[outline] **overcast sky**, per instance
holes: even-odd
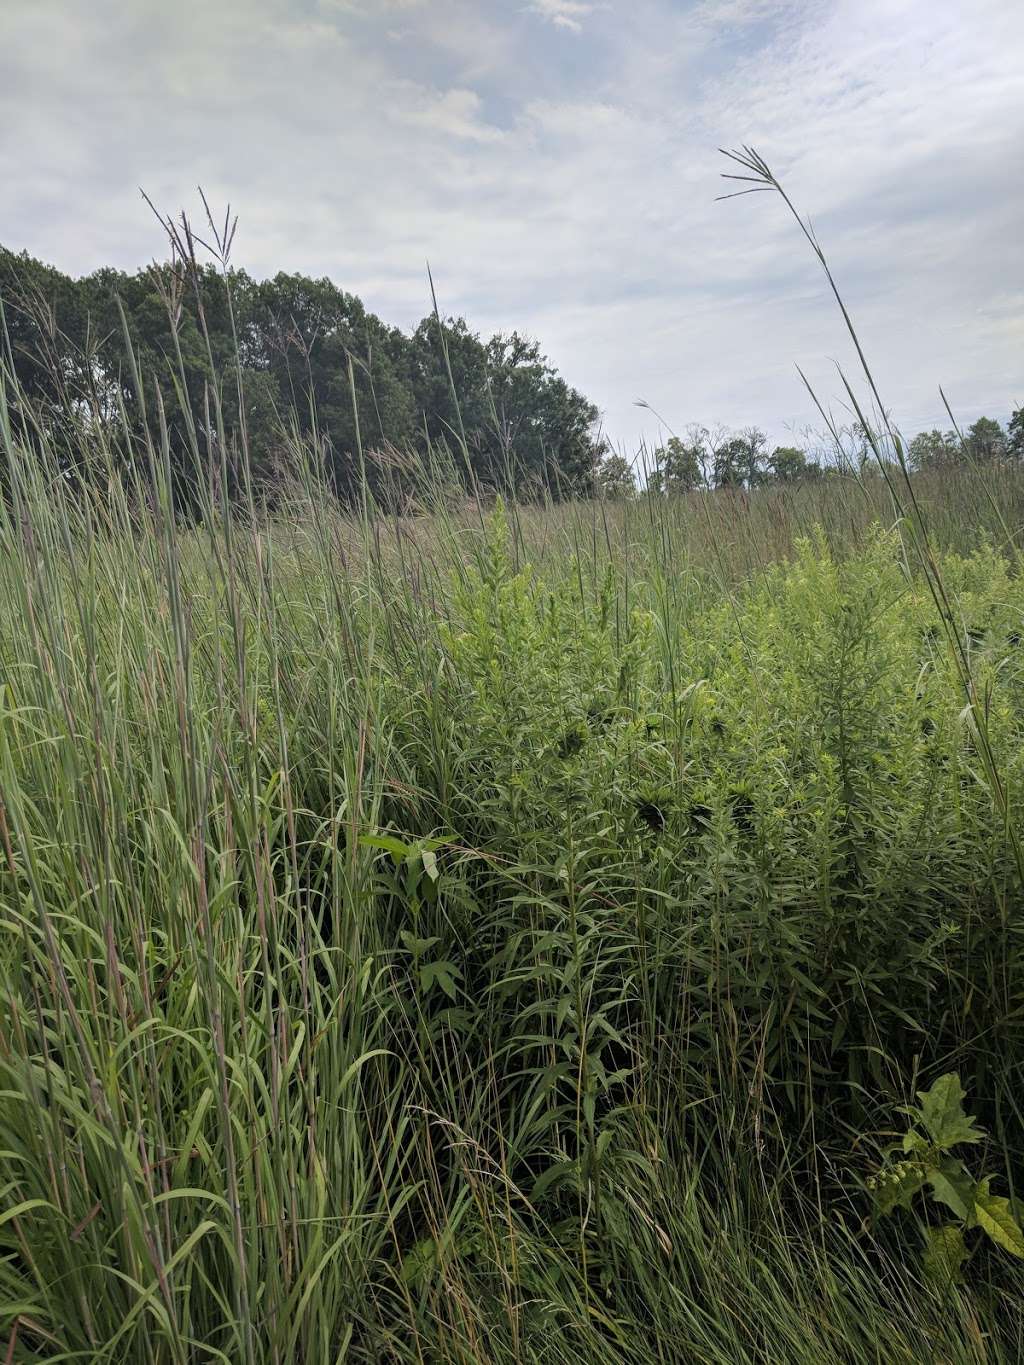
[[[659,431],[642,397],[679,430],[691,422],[764,425],[777,440],[815,415],[794,368],[798,362],[828,399],[841,391],[831,361],[850,362],[850,348],[818,268],[779,199],[761,194],[721,203],[719,145],[754,144],[816,226],[898,422],[907,431],[943,423],[939,383],[967,422],[983,411],[1004,419],[1024,398],[1024,0],[312,0],[0,0],[0,242],[79,274],[109,263],[131,269],[161,254],[160,229],[138,196],[141,185],[163,210],[198,209],[195,185],[240,212],[235,261],[259,276],[285,270],[328,276],[388,321],[409,327],[428,311],[427,258],[444,308],[485,334],[514,327],[537,337],[555,366],[599,405],[607,435],[630,450]]]

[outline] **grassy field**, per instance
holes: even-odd
[[[5,425],[6,497],[0,509],[0,1350],[3,1361],[274,1362],[1012,1362],[1024,1353],[1020,1261],[970,1230],[963,1282],[938,1284],[922,1270],[923,1203],[879,1223],[868,1184],[915,1091],[956,1070],[989,1138],[970,1157],[1006,1197],[1024,1172],[1024,920],[1017,826],[1024,772],[1024,600],[1011,531],[1024,520],[1024,477],[1011,470],[916,479],[914,515],[902,518],[882,477],[835,479],[790,491],[434,513],[403,520],[345,514],[308,477],[272,518],[242,504],[183,527],[167,514],[167,489],[146,507],[116,486],[76,491]]]
[[[1024,1175],[1024,863],[1018,814],[1024,782],[1024,606],[1016,535],[1024,522],[1024,473],[1014,465],[965,466],[911,479],[888,421],[873,443],[878,468],[762,490],[542,506],[453,498],[443,469],[421,475],[416,515],[388,516],[366,491],[418,477],[396,450],[347,512],[318,480],[319,451],[295,440],[271,511],[250,483],[244,427],[232,441],[216,388],[194,409],[181,360],[176,414],[155,397],[143,424],[68,406],[56,429],[0,374],[0,1351],[11,1361],[486,1363],[1013,1363],[1024,1356],[1018,1187]],[[181,431],[199,476],[179,517]],[[739,164],[778,190],[759,157]]]

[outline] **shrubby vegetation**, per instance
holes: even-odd
[[[344,512],[301,441],[277,506],[200,502],[197,526],[171,516],[169,424],[149,433],[149,479],[78,487],[58,475],[61,458],[10,419],[26,407],[6,381],[2,428],[9,478],[0,521],[0,1188],[0,1333],[9,1360],[720,1361],[1018,1360],[1024,1330],[1017,1262],[992,1240],[941,1281],[919,1259],[921,1200],[876,1226],[872,1181],[904,1102],[956,1065],[991,1140],[979,1162],[993,1206],[1013,1218],[1023,1159],[1021,874],[926,581],[909,560],[882,480],[826,480],[737,499],[730,490],[622,503],[452,510],[397,520]],[[1024,515],[1024,480],[1011,473],[998,516],[970,479],[944,470],[921,483],[962,650],[986,705],[986,735],[1014,824],[1024,781],[1024,600],[1000,520]]]

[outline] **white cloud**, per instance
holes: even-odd
[[[430,306],[423,261],[430,258],[444,309],[464,313],[480,331],[514,326],[537,335],[555,364],[605,410],[608,434],[630,446],[657,429],[632,400],[644,396],[678,428],[692,421],[759,422],[777,435],[814,417],[792,365],[799,360],[829,397],[840,391],[828,358],[852,356],[818,268],[779,201],[762,195],[720,204],[718,144],[754,143],[814,220],[882,380],[883,392],[907,427],[941,423],[940,381],[968,419],[985,409],[1001,417],[1024,399],[1024,312],[1016,299],[1024,272],[1024,185],[1014,173],[1024,132],[1024,77],[1015,58],[1024,42],[1024,11],[1015,0],[977,0],[969,14],[959,0],[809,0],[767,7],[762,0],[683,6],[675,0],[631,0],[630,7],[547,0],[545,17],[582,24],[569,44],[523,9],[490,0],[325,4],[299,14],[291,0],[186,0],[173,12],[157,2],[3,0],[5,43],[0,53],[0,180],[6,191],[0,239],[73,271],[142,264],[161,248],[156,228],[136,192],[142,184],[163,209],[195,204],[195,184],[239,209],[238,262],[262,275],[282,269],[330,275],[390,321],[412,325]]]
[[[454,88],[441,92],[424,92],[418,98],[413,90],[414,107],[401,109],[397,116],[400,121],[453,137],[473,142],[490,142],[499,141],[506,136],[502,130],[487,124],[482,117],[482,103],[478,94],[471,90]],[[403,88],[397,84],[391,89],[397,91]]]
[[[533,12],[550,21],[553,25],[575,32],[581,32],[583,27],[582,20],[593,11],[594,5],[583,0],[532,0],[530,8]]]

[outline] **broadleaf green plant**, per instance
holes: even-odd
[[[964,1234],[979,1228],[993,1243],[1015,1257],[1024,1258],[1024,1235],[1010,1200],[990,1192],[991,1176],[974,1177],[961,1158],[953,1154],[952,1148],[981,1143],[986,1134],[965,1111],[962,1103],[966,1095],[957,1073],[948,1073],[939,1078],[928,1091],[917,1092],[920,1105],[904,1109],[912,1123],[898,1147],[890,1148],[879,1172],[867,1181],[873,1191],[879,1216],[891,1215],[896,1208],[910,1208],[916,1195],[928,1188],[932,1202],[952,1212],[955,1219],[927,1229],[923,1268],[928,1279],[943,1287],[961,1280],[963,1264],[970,1254]]]

